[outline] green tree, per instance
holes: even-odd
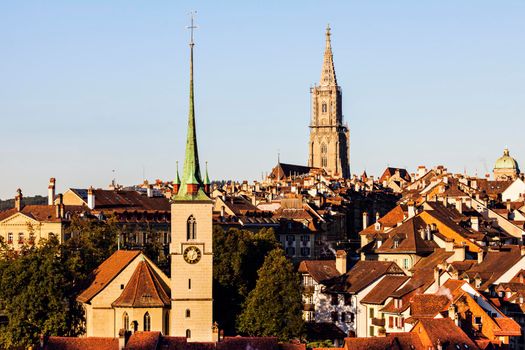
[[[264,257],[272,250],[279,246],[279,242],[276,240],[274,231],[264,229],[256,233],[246,230],[232,229],[225,231],[216,225],[213,236],[214,244],[214,314],[219,325],[226,335],[235,335],[235,325],[243,303],[249,293],[255,286],[257,278],[257,271],[264,262]]]
[[[44,241],[38,246],[24,246],[17,256],[10,254],[1,254],[4,258],[0,263],[0,292],[1,308],[8,318],[8,324],[0,327],[0,343],[4,348],[27,347],[37,343],[40,334],[49,334],[65,336],[76,336],[82,332],[83,315],[80,306],[75,300],[77,288],[76,284],[79,280],[76,270],[78,266],[74,263],[67,260],[61,246],[56,238],[52,237],[48,241]]]
[[[301,314],[302,306],[300,279],[291,262],[287,260],[282,249],[278,248],[271,251],[267,256],[258,272],[258,279],[255,287],[249,294],[243,305],[243,309],[238,321],[238,330],[242,333],[252,336],[275,336],[284,341],[302,336],[303,326],[304,325]]]

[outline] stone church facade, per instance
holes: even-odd
[[[342,95],[341,88],[338,86],[335,71],[331,46],[331,39],[330,27],[328,27],[326,33],[326,45],[320,83],[311,88],[311,100],[312,98],[308,167],[323,168],[326,172],[332,176],[337,177],[350,178],[350,173],[349,157],[350,149],[350,135],[348,126],[343,123],[342,102]]]

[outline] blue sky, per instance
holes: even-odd
[[[525,164],[525,1],[444,0],[436,1],[129,1],[1,1],[0,5],[0,116],[2,120],[0,142],[0,198],[12,197],[19,186],[27,194],[45,194],[49,177],[56,177],[59,191],[71,187],[107,187],[114,174],[121,184],[141,183],[144,174],[149,180],[174,178],[176,160],[183,160],[188,102],[188,11],[197,9],[195,64],[197,124],[201,162],[208,160],[211,179],[258,179],[276,163],[278,150],[283,162],[306,164],[310,100],[309,87],[319,79],[324,45],[324,32],[327,22],[332,26],[332,40],[337,78],[343,90],[343,111],[351,130],[351,172],[378,174],[388,165],[413,169],[422,163],[428,166],[443,164],[453,171],[483,174],[490,170],[506,145],[518,161]]]

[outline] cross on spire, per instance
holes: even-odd
[[[189,13],[191,19],[190,26],[186,26],[188,27],[186,28],[190,30],[190,46],[193,46],[194,44],[194,29],[195,29],[199,28],[195,25],[194,24],[194,17],[197,12],[198,11],[192,11]]]

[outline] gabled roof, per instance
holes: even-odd
[[[46,346],[43,348],[46,350],[114,350],[118,349],[118,338],[94,337],[55,337],[53,336],[48,339]]]
[[[144,331],[138,331],[133,333],[133,334],[129,339],[126,345],[126,349],[157,349],[159,344],[161,340],[161,332],[151,331],[142,332]]]
[[[404,275],[403,271],[395,262],[374,261],[366,260],[364,261],[358,261],[354,267],[345,274],[334,279],[334,284],[330,289],[337,292],[344,292],[352,294],[356,294],[374,282],[382,276],[391,274],[400,275]]]
[[[130,263],[142,252],[138,251],[133,251],[119,250],[114,253],[92,272],[92,277],[93,279],[91,283],[77,298],[78,301],[84,303],[89,303],[93,297],[94,297],[101,291]]]
[[[271,173],[270,177],[277,179],[280,179],[288,177],[308,174],[312,168],[307,166],[296,165],[283,163],[278,163],[276,167],[274,167]]]
[[[4,220],[18,213],[20,213],[30,218],[40,222],[60,222],[64,220],[56,217],[56,205],[24,205],[19,212],[16,208],[8,209],[0,212],[0,221]],[[80,211],[84,208],[80,206],[65,206],[64,209],[65,212],[70,211],[75,212]]]
[[[432,294],[418,294],[413,296],[411,303],[411,316],[415,318],[421,318],[425,317],[429,318],[433,318],[442,311],[446,311],[451,301],[448,297],[444,295]]]
[[[398,170],[399,174],[400,178],[408,182],[412,180],[406,169],[402,168],[387,167],[383,173],[379,180],[379,182],[388,181],[391,177],[395,175]]]
[[[326,280],[336,277],[340,275],[339,271],[336,269],[336,265],[335,260],[304,260],[300,262],[298,270],[301,273],[308,273],[317,283],[321,283]]]
[[[113,307],[132,307],[136,308],[147,307],[167,307],[171,305],[170,300],[170,291],[168,287],[165,288],[160,281],[152,267],[151,267],[147,261],[143,260],[137,266],[134,272],[119,298],[116,299],[112,304]]]
[[[376,249],[376,253],[412,253],[421,254],[432,253],[434,249],[438,247],[436,241],[423,239],[419,230],[424,230],[427,225],[418,215],[406,221],[401,225],[388,232],[389,237],[380,247]]]
[[[93,190],[95,197],[95,210],[117,211],[121,211],[125,210],[129,211],[133,210],[146,211],[170,211],[171,207],[168,199],[164,197],[149,197],[134,190],[111,190],[95,189]],[[83,200],[87,204],[87,189],[76,189],[72,188],[70,190]]]
[[[440,342],[443,350],[456,350],[456,345],[459,345],[463,349],[478,349],[477,345],[457,326],[455,324],[453,320],[449,318],[440,318],[436,319],[432,318],[423,318],[419,320],[419,322],[426,332],[432,344],[435,346]],[[466,344],[468,348],[465,347]]]
[[[406,276],[388,275],[383,278],[361,301],[361,303],[368,304],[375,304],[379,305],[383,304],[390,295],[411,277]]]
[[[395,207],[382,217],[378,220],[381,225],[381,230],[379,231],[384,231],[384,228],[390,228],[394,227],[399,223],[403,222],[405,218],[406,207],[399,205]],[[360,234],[366,234],[378,232],[375,228],[375,224],[372,224],[360,232]]]

